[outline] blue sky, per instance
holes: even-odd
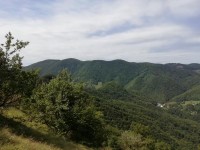
[[[200,0],[5,0],[0,0],[0,42],[4,43],[4,35],[10,30],[16,38],[29,41],[30,45],[26,49],[21,52],[24,57],[24,65],[28,65],[32,63],[46,59],[56,59],[75,58],[85,60],[101,59],[105,60],[122,59],[133,62],[173,63],[200,63]]]

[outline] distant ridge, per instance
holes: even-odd
[[[63,69],[68,69],[71,73],[74,79],[79,81],[88,82],[95,84],[98,84],[98,82],[106,83],[112,81],[117,83],[125,88],[129,91],[136,91],[141,93],[147,96],[156,101],[163,102],[168,101],[174,97],[179,95],[187,91],[200,83],[200,64],[189,64],[189,65],[177,63],[162,64],[146,63],[148,62],[141,63],[129,62],[120,59],[108,61],[100,60],[82,61],[72,58],[61,60],[56,60],[50,59],[38,62],[28,66],[24,67],[25,70],[37,69],[37,68],[41,69],[40,75],[42,76],[48,74],[57,74]]]

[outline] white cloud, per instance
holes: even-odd
[[[30,0],[28,0],[19,11],[20,11],[17,17],[12,10],[9,14],[6,10],[1,9],[0,16],[6,16],[0,18],[0,39],[2,42],[2,38],[9,30],[18,38],[30,41],[30,45],[21,53],[25,56],[24,61],[25,65],[45,59],[63,59],[71,57],[83,60],[102,59],[125,59],[129,61],[136,61],[165,62],[169,61],[186,63],[191,62],[200,61],[196,59],[184,57],[186,54],[195,58],[200,55],[198,52],[190,51],[192,44],[187,45],[188,50],[180,51],[181,46],[177,47],[177,43],[181,45],[185,43],[194,43],[198,49],[199,42],[198,34],[191,26],[169,18],[170,15],[176,18],[198,17],[199,12],[197,0],[179,0],[175,1],[169,0],[165,1],[161,0],[143,0],[139,1],[133,0],[112,0],[108,1],[104,0],[100,1],[96,0],[92,1],[86,0],[60,0],[48,2],[40,4]],[[126,29],[126,24],[132,25],[132,28]],[[94,35],[94,33],[103,32],[103,35]],[[119,32],[115,31],[117,27],[121,28]],[[10,4],[12,9],[17,6]],[[169,58],[175,58],[170,60]],[[162,51],[162,53],[157,52]]]
[[[192,17],[200,14],[199,7],[199,0],[178,0],[174,1],[172,0],[168,0],[168,6],[171,12],[175,15],[177,15],[183,17]]]

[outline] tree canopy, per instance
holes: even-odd
[[[36,72],[26,72],[22,70],[22,61],[23,57],[21,57],[19,53],[21,49],[25,48],[29,43],[30,42],[26,42],[19,40],[14,41],[14,38],[10,32],[5,36],[6,40],[5,43],[0,45],[0,107],[6,107],[11,105],[17,102],[25,95],[29,95],[31,90],[32,90],[36,82],[37,74]]]
[[[76,141],[83,142],[90,145],[97,146],[101,145],[104,140],[105,140],[106,136],[104,126],[102,113],[96,110],[91,97],[82,90],[82,86],[71,81],[71,78],[69,74],[65,69],[58,74],[56,78],[52,79],[49,83],[44,83],[34,90],[32,97],[28,99],[24,104],[28,107],[30,107],[26,110],[31,110],[31,114],[43,122],[56,131],[60,134],[72,139]]]

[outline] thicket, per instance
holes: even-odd
[[[72,82],[71,78],[69,74],[66,70],[63,70],[53,79],[48,83],[44,83],[40,85],[35,89],[34,89],[33,93],[31,97],[24,100],[22,105],[25,110],[29,110],[29,114],[33,117],[42,122],[46,124],[54,130],[59,134],[78,142],[84,143],[91,146],[101,146],[104,141],[106,141],[107,136],[106,133],[105,126],[102,113],[96,110],[95,106],[93,105],[93,101],[91,97],[82,90],[82,85]]]

